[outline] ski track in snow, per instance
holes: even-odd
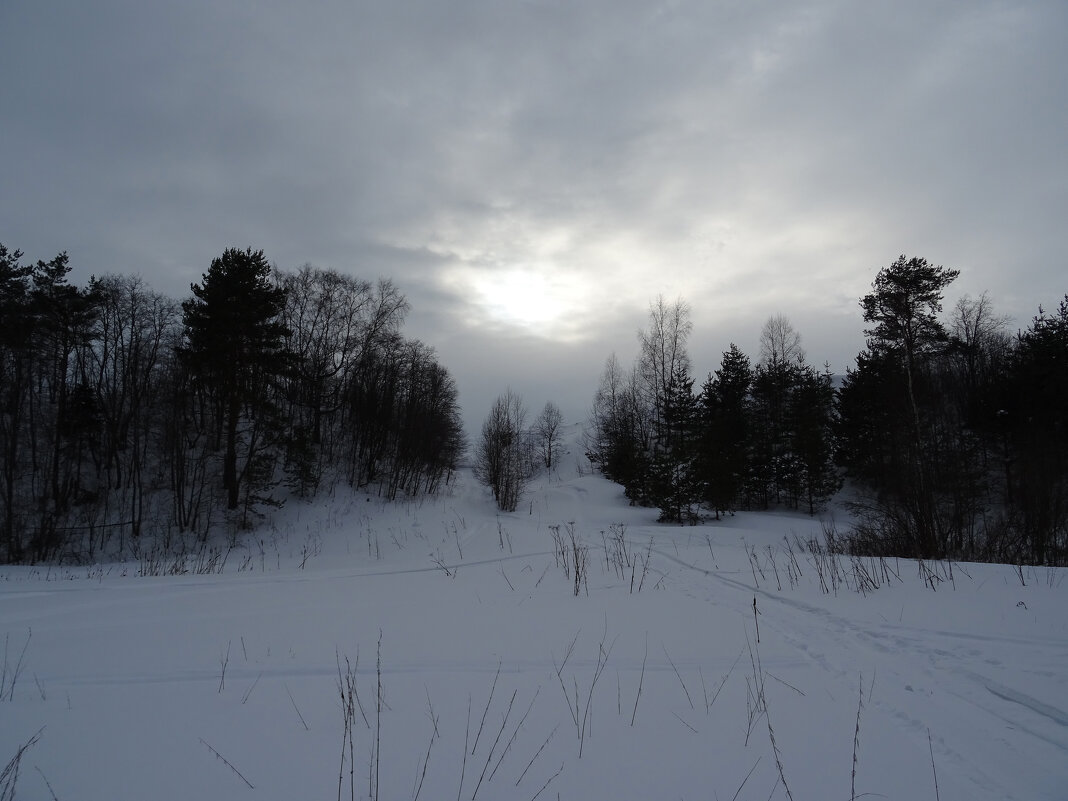
[[[1028,637],[979,635],[952,631],[928,630],[885,623],[874,632],[822,607],[816,606],[782,592],[775,592],[689,562],[661,548],[653,548],[652,553],[716,584],[704,596],[709,603],[728,604],[742,619],[753,617],[753,599],[757,599],[763,631],[771,630],[803,656],[847,687],[856,680],[855,674],[835,663],[829,654],[851,653],[856,664],[877,666],[880,689],[889,683],[914,695],[913,685],[923,685],[928,696],[924,703],[937,703],[947,708],[939,718],[957,718],[962,713],[946,700],[951,698],[987,716],[986,729],[996,730],[999,723],[1053,746],[1068,765],[1068,715],[1052,703],[1036,699],[1019,690],[1004,685],[963,665],[983,660],[984,654],[967,643],[1001,647],[1007,650],[1027,648],[1045,655],[1039,663],[1068,665],[1068,643]],[[1020,798],[1018,788],[995,780],[973,749],[956,747],[950,738],[938,738],[937,758],[958,764],[977,789],[996,788],[1004,799]],[[876,690],[877,706],[896,720],[921,747],[931,729],[909,704],[899,703],[900,692],[888,699]],[[1033,724],[1035,714],[1066,728],[1065,732],[1051,732],[1048,726]],[[1001,744],[1026,753],[1027,745]],[[956,640],[966,643],[953,649],[943,643]]]

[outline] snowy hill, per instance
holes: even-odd
[[[1065,799],[1068,786],[1068,592],[1064,570],[850,559],[804,549],[826,521],[785,514],[744,514],[693,528],[658,525],[655,511],[630,507],[618,487],[591,473],[574,446],[551,476],[540,477],[514,514],[496,514],[489,493],[464,472],[445,496],[395,505],[342,491],[313,505],[291,503],[267,526],[193,573],[140,577],[138,564],[72,569],[0,568],[0,634],[5,635],[0,734],[0,763],[17,762],[19,799],[363,798],[568,799]],[[586,566],[575,596],[575,561]]]

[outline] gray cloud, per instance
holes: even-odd
[[[732,339],[751,352],[765,317],[785,312],[803,333],[811,358],[841,371],[862,344],[857,303],[877,271],[903,252],[963,269],[958,292],[990,290],[997,305],[1021,322],[1062,295],[1063,220],[1068,198],[1066,57],[1068,11],[1062,3],[663,2],[318,2],[48,3],[8,0],[0,8],[0,149],[5,159],[0,239],[38,259],[67,248],[79,273],[139,272],[160,290],[182,296],[226,245],[254,245],[284,268],[309,262],[370,277],[391,276],[412,301],[411,331],[435,346],[458,377],[472,420],[490,403],[486,393],[522,384],[575,410],[587,403],[605,355],[631,353],[650,298],[684,296],[694,308],[696,369],[710,371]]]

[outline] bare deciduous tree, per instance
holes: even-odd
[[[525,488],[532,476],[530,438],[525,428],[527,412],[521,397],[509,389],[496,399],[483,425],[480,439],[476,447],[474,471],[477,478],[492,489],[498,508],[502,511],[514,511]]]
[[[689,373],[690,361],[686,346],[692,327],[689,305],[680,298],[669,306],[662,295],[649,307],[649,330],[639,332],[641,351],[637,370],[647,402],[652,410],[654,428],[659,428],[663,421],[675,376]]]
[[[563,419],[561,410],[549,400],[545,405],[534,423],[533,431],[545,468],[551,470],[561,439],[560,429]]]
[[[796,363],[804,359],[805,352],[801,345],[801,336],[795,329],[787,317],[781,314],[777,314],[768,318],[763,327],[759,340],[761,361],[765,366],[774,367]]]

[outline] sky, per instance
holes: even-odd
[[[904,254],[962,270],[946,301],[986,291],[1015,330],[1064,297],[1068,187],[1068,3],[1055,2],[655,2],[532,0],[382,1],[168,0],[0,0],[0,241],[34,261],[68,251],[77,281],[106,273],[139,274],[157,291],[181,299],[227,246],[260,248],[282,270],[309,264],[367,278],[390,277],[412,304],[405,332],[432,345],[457,380],[469,430],[476,427],[497,394],[510,387],[524,397],[533,414],[549,399],[572,421],[584,418],[608,355],[630,364],[652,299],[684,299],[692,309],[691,355],[698,385],[733,341],[755,359],[760,328],[771,314],[785,314],[802,336],[810,361],[842,373],[864,345],[859,305],[878,270]]]

